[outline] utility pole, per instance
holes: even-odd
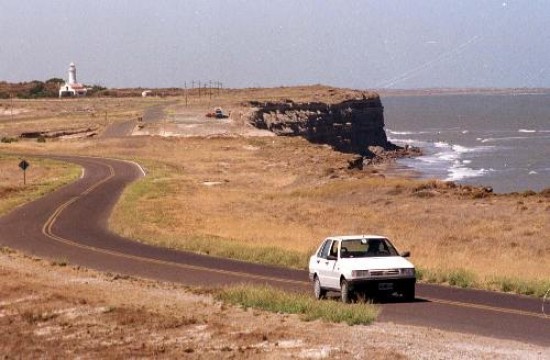
[[[184,82],[185,96],[185,105],[187,108],[188,104],[188,95],[186,81]]]
[[[10,86],[10,115],[11,121],[13,124],[13,93],[11,87],[11,83]]]

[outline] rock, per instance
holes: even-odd
[[[250,120],[253,125],[261,129],[266,129],[282,136],[302,136],[313,143],[328,144],[339,151],[363,155],[369,153],[368,146],[378,146],[384,149],[392,149],[399,148],[388,142],[384,128],[383,108],[378,96],[369,98],[364,96],[359,99],[353,99],[334,104],[329,104],[317,102],[303,103],[296,103],[287,101],[276,103],[263,103],[255,102],[250,104],[257,108]]]
[[[383,106],[378,95],[368,96],[363,96],[332,104],[318,102],[296,103],[289,100],[281,102],[249,102],[255,108],[249,119],[250,123],[257,128],[268,130],[280,136],[302,136],[312,143],[321,144],[326,144],[338,151],[356,154],[360,156],[349,160],[348,169],[357,169],[393,160],[402,157],[410,157],[422,155],[421,149],[407,145],[404,149],[388,141],[384,128]]]
[[[383,147],[379,146],[368,146],[368,150],[376,156],[382,156],[385,154],[385,150]]]
[[[348,169],[352,170],[353,169],[363,170],[364,161],[363,156],[359,155],[357,155],[348,160]]]

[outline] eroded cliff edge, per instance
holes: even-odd
[[[350,166],[358,167],[405,156],[415,156],[421,154],[419,149],[410,147],[402,148],[388,141],[385,129],[384,110],[380,97],[376,94],[369,93],[358,98],[352,98],[336,103],[311,102],[307,103],[299,103],[289,100],[282,102],[249,102],[253,109],[250,121],[257,128],[269,130],[280,136],[301,136],[314,143],[331,145],[335,150],[359,155]]]

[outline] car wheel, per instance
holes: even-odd
[[[415,300],[415,286],[414,284],[411,286],[407,286],[407,287],[403,292],[403,299],[408,302],[411,302]]]
[[[326,290],[321,287],[320,281],[318,277],[316,276],[315,275],[314,284],[314,295],[317,300],[323,299],[326,295]]]
[[[343,303],[350,303],[352,302],[353,294],[352,290],[351,290],[348,282],[344,279],[341,282],[341,299]]]

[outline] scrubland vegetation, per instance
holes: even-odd
[[[486,194],[467,187],[459,187],[439,181],[421,181],[404,177],[390,166],[368,168],[362,171],[346,169],[349,155],[338,153],[323,145],[313,145],[300,138],[250,137],[239,134],[225,134],[208,137],[136,137],[121,139],[85,139],[39,143],[24,141],[0,145],[0,152],[62,153],[114,157],[136,160],[146,168],[147,176],[130,186],[113,212],[110,225],[114,231],[140,241],[219,256],[224,256],[297,268],[305,268],[309,255],[324,237],[336,234],[382,234],[388,236],[401,251],[410,250],[422,281],[542,296],[550,286],[550,198],[548,192],[501,195]],[[21,113],[19,122],[0,122],[0,133],[12,133],[31,124],[38,126],[68,126],[74,118],[56,113],[55,106],[81,107],[88,102],[98,118],[104,109],[118,116],[113,121],[139,116],[141,109],[165,101],[161,99],[110,99],[103,101],[88,99],[83,102],[29,102],[18,107],[31,109],[30,113]],[[324,91],[288,89],[261,90],[254,89],[229,93],[215,100],[229,110],[243,111],[242,101],[255,99],[263,101],[290,98],[328,101],[341,98],[343,94]],[[214,100],[196,101],[186,108],[182,97],[176,103],[172,102],[167,112],[180,115],[190,108],[199,113],[207,111]],[[90,121],[94,116],[75,114],[75,121]]]

